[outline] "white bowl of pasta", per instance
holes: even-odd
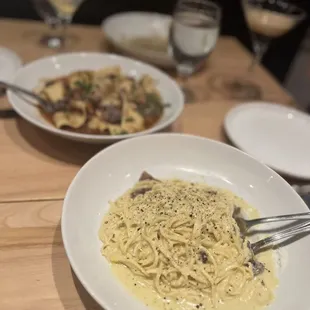
[[[306,236],[285,246],[253,256],[248,246],[248,237],[241,236],[233,218],[233,211],[239,206],[244,216],[251,218],[260,215],[267,216],[307,211],[307,206],[290,186],[275,172],[244,153],[230,146],[200,137],[177,134],[155,134],[123,141],[107,148],[91,159],[80,171],[71,184],[65,197],[61,225],[64,244],[71,266],[81,282],[95,300],[106,310],[187,309],[239,309],[261,309],[265,306],[274,310],[307,310],[310,297],[307,293],[310,271],[307,267],[310,247],[310,237]],[[139,178],[143,171],[147,171],[151,176],[145,173]]]
[[[111,143],[127,138],[163,130],[168,127],[176,120],[183,110],[184,100],[182,92],[176,82],[163,72],[147,64],[124,57],[111,54],[97,53],[68,53],[40,59],[28,64],[20,69],[15,76],[13,83],[25,89],[34,91],[49,103],[52,108],[52,112],[30,103],[28,99],[8,90],[8,99],[18,114],[35,126],[65,138],[90,143]]]

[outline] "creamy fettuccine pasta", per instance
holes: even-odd
[[[274,288],[277,282],[274,273],[274,269],[271,253],[267,252],[258,257],[253,256],[249,241],[242,235],[233,217],[235,208],[249,209],[245,202],[230,192],[203,184],[191,183],[179,180],[157,180],[145,172],[137,184],[111,204],[109,212],[104,217],[99,235],[103,243],[102,253],[111,263],[114,271],[133,293],[139,297],[149,306],[156,309],[214,309],[237,310],[261,309],[272,301]]]

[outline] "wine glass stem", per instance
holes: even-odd
[[[56,34],[58,24],[55,22],[50,22],[46,23],[48,24],[50,34],[52,35],[50,36],[55,36],[55,32]]]
[[[194,70],[195,70],[192,65],[184,63],[179,63],[181,64],[177,64],[177,72],[180,77],[184,77],[186,78],[190,76],[192,73],[193,75]]]
[[[258,63],[260,63],[269,45],[269,41],[254,40],[254,56],[250,65],[248,68],[248,72],[250,73],[254,71],[254,69]]]
[[[193,91],[190,88],[188,84],[188,80],[190,76],[194,73],[195,69],[192,65],[188,64],[179,64],[175,67],[177,68],[177,73],[179,80],[180,85],[184,95],[186,103],[193,102],[195,98]]]
[[[63,42],[62,48],[65,49],[67,45],[67,34],[68,26],[70,25],[72,18],[64,18],[63,20],[62,18],[61,25],[62,29],[61,32],[62,43]]]
[[[189,76],[180,74],[178,72],[178,77],[181,88],[186,88],[188,84],[188,82]]]
[[[180,83],[185,86],[186,83],[187,85],[187,82],[190,76],[194,73],[195,69],[191,64],[181,63],[179,64],[177,64],[176,69],[177,69],[177,73],[180,80]]]

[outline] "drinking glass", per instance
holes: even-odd
[[[169,51],[176,63],[176,70],[181,83],[180,83],[184,93],[186,103],[190,102],[194,100],[194,95],[187,82],[187,80],[199,67],[212,51],[216,44],[219,33],[221,16],[221,11],[220,7],[211,1],[203,0],[180,0],[177,4],[173,16],[169,38]]]
[[[84,0],[49,0],[49,1],[56,11],[58,16],[64,23],[69,24],[70,24],[74,15],[78,8]]]
[[[217,86],[220,91],[226,93],[227,96],[234,99],[261,99],[262,95],[262,90],[255,82],[251,81],[251,74],[257,63],[259,63],[264,55],[268,47],[270,41],[287,33],[306,17],[306,13],[301,9],[295,5],[285,0],[242,0],[243,10],[252,36],[254,55],[253,59],[244,77],[237,77],[229,78],[224,76],[220,77]]]
[[[51,32],[50,35],[43,36],[40,41],[42,44],[46,45],[51,48],[57,48],[64,47],[66,39],[66,27],[70,24],[75,13],[78,8],[84,0],[32,0],[33,5],[40,16],[49,27]]]
[[[48,34],[44,34],[40,39],[40,44],[47,46],[50,48],[59,48],[61,45],[61,38],[59,35],[58,31],[61,25],[59,18],[57,16],[56,12],[48,0],[32,0],[33,5],[38,14],[44,21],[47,24],[49,28],[49,32]]]

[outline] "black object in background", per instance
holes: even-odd
[[[73,23],[92,24],[99,25],[104,18],[112,14],[131,10],[144,11],[151,11],[170,14],[175,6],[176,0],[167,0],[163,1],[153,0],[114,0],[110,1],[102,0],[86,0],[80,7],[74,17]],[[286,35],[273,41],[272,42],[263,60],[263,64],[282,82],[285,78],[285,75],[300,45],[309,24],[309,18]],[[222,34],[236,36],[247,48],[252,50],[252,45],[248,29],[245,22],[241,6],[241,0],[218,0],[217,2],[223,7]],[[31,19],[40,19],[33,8],[30,0],[0,0],[0,16],[5,17]],[[310,0],[292,0],[292,2],[296,2],[310,14]]]

